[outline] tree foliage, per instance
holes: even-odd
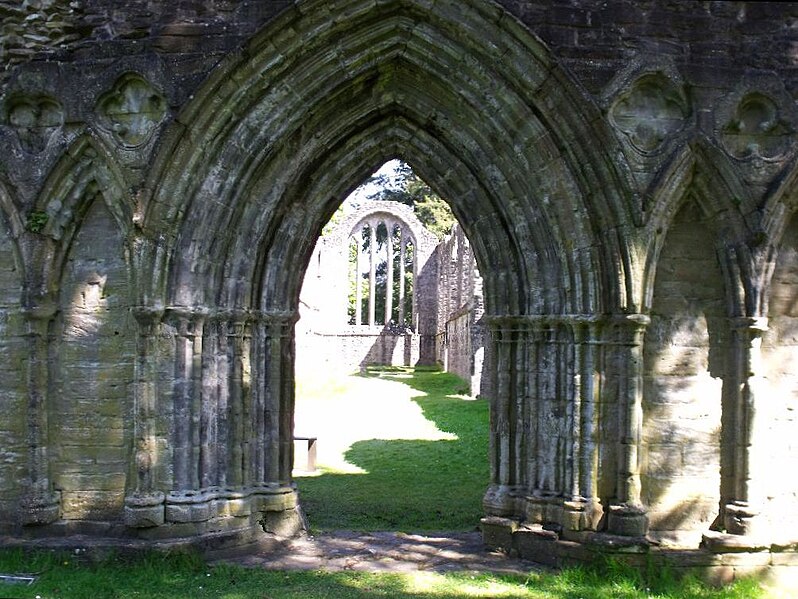
[[[443,239],[450,231],[456,219],[447,203],[438,195],[417,175],[407,163],[399,161],[396,170],[391,174],[381,174],[373,175],[366,183],[377,186],[377,190],[368,196],[370,200],[400,202],[414,208],[415,214],[422,224],[439,239]]]

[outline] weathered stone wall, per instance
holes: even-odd
[[[22,274],[18,258],[15,254],[11,232],[4,219],[0,219],[0,354],[2,358],[0,364],[0,450],[0,512],[7,517],[15,513],[24,490],[20,482],[25,480],[28,471],[27,412],[27,383],[28,349],[25,336],[26,326],[21,310]]]
[[[1,3],[0,202],[3,211],[2,270],[3,450],[11,453],[0,467],[3,527],[22,534],[58,533],[66,518],[108,518],[107,527],[85,526],[82,531],[154,538],[255,530],[290,531],[298,522],[291,476],[295,320],[302,277],[323,226],[346,195],[380,164],[399,155],[442,196],[448,198],[480,264],[491,360],[491,481],[485,500],[485,512],[528,528],[543,527],[583,543],[596,531],[642,539],[650,521],[661,536],[703,535],[717,549],[794,537],[795,489],[771,465],[795,460],[791,431],[794,381],[779,369],[793,358],[791,279],[798,178],[798,74],[793,63],[796,4],[757,2],[554,2],[515,0],[299,0],[295,2],[58,2]],[[96,333],[98,351],[70,341],[70,320],[82,315],[77,278],[93,261],[131,295],[128,305],[107,297],[108,321]],[[104,446],[117,457],[100,467],[76,441],[95,423],[117,423]],[[92,485],[89,473],[119,471],[124,459],[115,451],[129,434],[132,448],[125,475],[110,475],[110,489]],[[693,432],[705,461],[668,459],[675,442]],[[102,404],[60,439],[61,418],[93,397]],[[65,471],[86,466],[85,487],[98,506],[84,509]],[[8,268],[11,247],[19,248],[15,271]],[[117,517],[121,485],[125,488],[123,520]],[[690,505],[700,478],[704,479],[700,502]],[[83,391],[70,381],[97,379]]]
[[[433,258],[436,240],[414,215],[412,208],[396,202],[362,202],[358,207],[333,226],[316,244],[303,280],[300,298],[300,319],[297,325],[297,368],[308,374],[321,365],[333,372],[355,372],[369,365],[413,366],[420,364],[431,364],[434,360],[433,346],[437,300],[437,264]],[[405,314],[408,326],[369,324],[369,315],[361,313],[361,324],[350,324],[347,312],[351,277],[358,276],[350,263],[351,240],[353,236],[361,242],[363,225],[377,226],[391,223],[400,228],[403,241],[411,241],[414,254],[412,289],[408,287]],[[387,252],[384,248],[374,254],[375,261],[381,261]],[[375,284],[374,295],[385,294],[385,287]],[[375,322],[385,323],[385,312],[375,315]],[[392,270],[393,285],[398,286],[399,273]],[[369,264],[369,255],[362,251],[363,266]],[[368,299],[369,291],[365,289],[363,297]],[[394,248],[394,253],[400,255],[400,248]]]
[[[385,331],[383,327],[355,326],[343,326],[336,330],[329,330],[325,332],[305,331],[297,333],[297,371],[305,376],[312,376],[319,371],[329,373],[351,373],[360,371],[371,365],[416,366],[420,359],[420,336],[412,333],[403,334]]]
[[[775,268],[772,276],[768,309],[768,331],[764,334],[762,349],[762,374],[766,380],[761,391],[764,396],[757,418],[764,429],[764,437],[773,441],[757,449],[756,458],[761,463],[778,463],[778,472],[791,472],[798,467],[798,443],[795,436],[798,405],[798,292],[798,217],[793,216],[785,229],[778,247]],[[791,508],[798,497],[798,481],[795,477],[775,475],[757,480],[757,484],[762,486],[761,494],[769,499],[769,510],[774,526],[794,526],[798,517]]]
[[[720,446],[722,401],[729,337],[725,320],[724,285],[709,227],[695,202],[689,200],[672,222],[659,257],[651,311],[651,321],[646,332],[643,398],[642,481],[642,500],[650,509],[649,515],[652,532],[664,540],[678,540],[687,545],[697,544],[701,538],[679,539],[679,533],[696,532],[708,529],[718,515],[720,507]]]
[[[133,363],[135,358],[134,323],[129,310],[131,293],[122,235],[100,196],[92,203],[71,246],[62,275],[59,304],[63,307],[54,325],[57,340],[54,345],[52,406],[50,416],[58,427],[53,446],[54,488],[61,491],[62,517],[67,520],[121,520],[131,456]]]
[[[450,235],[436,248],[438,283],[436,350],[437,361],[442,364],[445,370],[455,373],[469,383],[471,395],[490,397],[491,390],[487,375],[490,369],[482,370],[486,359],[487,331],[481,320],[485,312],[482,294],[482,282],[470,244],[459,225],[455,224]]]

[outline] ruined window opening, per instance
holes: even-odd
[[[398,219],[381,216],[364,223],[358,224],[349,235],[349,285],[350,291],[348,312],[349,324],[359,326],[388,326],[414,329],[416,306],[413,296],[414,280],[417,270],[414,248],[415,240],[409,231]]]

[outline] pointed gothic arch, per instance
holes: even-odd
[[[396,157],[406,160],[450,205],[470,240],[483,277],[486,309],[496,360],[491,372],[497,397],[492,401],[492,482],[484,501],[488,514],[540,514],[541,488],[561,501],[576,497],[577,512],[591,506],[590,527],[598,523],[598,504],[639,503],[635,446],[628,444],[598,465],[599,413],[592,404],[601,392],[632,412],[639,403],[636,369],[594,387],[604,343],[623,360],[641,351],[639,265],[627,234],[642,217],[625,165],[615,163],[617,142],[596,107],[553,61],[544,45],[501,9],[480,1],[456,2],[458,19],[448,19],[447,6],[416,1],[346,2],[347,20],[317,19],[327,6],[336,13],[344,6],[337,0],[310,0],[284,12],[244,48],[224,61],[181,113],[156,156],[145,199],[139,260],[153,276],[139,288],[139,380],[149,380],[160,360],[174,360],[175,384],[162,388],[154,381],[136,386],[138,437],[151,439],[160,426],[155,405],[170,396],[174,416],[198,423],[176,428],[165,456],[154,439],[136,447],[137,483],[126,501],[129,525],[137,527],[203,517],[221,488],[231,488],[267,519],[292,508],[293,335],[301,284],[316,238],[345,195],[377,165]],[[554,355],[557,384],[535,383],[535,360]],[[565,423],[557,405],[589,403],[589,419]],[[537,446],[555,433],[561,444],[549,451],[545,468],[533,468]],[[176,331],[174,355],[159,353],[158,330]],[[637,420],[630,417],[621,424],[636,439]],[[528,406],[538,394],[546,396],[539,411]],[[187,502],[199,516],[185,516]]]
[[[227,273],[217,272],[223,261],[245,261],[240,252],[191,232],[250,228],[237,237],[269,243],[268,235],[282,239],[283,235],[266,222],[269,213],[284,216],[299,205],[308,182],[321,171],[320,160],[330,164],[341,158],[339,150],[361,132],[379,126],[383,144],[390,134],[400,153],[417,166],[426,160],[425,152],[413,151],[414,137],[424,135],[450,156],[446,170],[458,169],[470,175],[470,204],[454,195],[455,211],[496,215],[495,246],[513,248],[515,263],[501,270],[530,276],[520,262],[533,246],[540,260],[562,261],[561,286],[581,290],[581,297],[550,299],[546,307],[521,305],[518,298],[501,302],[513,313],[611,311],[624,299],[627,282],[614,280],[620,273],[587,274],[577,255],[593,253],[601,223],[634,221],[634,198],[621,177],[601,154],[589,153],[592,148],[613,147],[612,137],[601,127],[596,108],[560,73],[554,71],[544,46],[506,14],[486,9],[485,3],[457,3],[463,12],[456,23],[445,18],[445,12],[414,2],[356,6],[346,24],[320,23],[310,16],[330,3],[318,1],[287,12],[250,43],[246,51],[222,65],[179,119],[182,129],[161,152],[151,185],[154,191],[145,222],[168,223],[167,242],[191,239],[185,247],[168,246],[172,287],[216,289],[221,295]],[[202,284],[181,282],[179,255],[208,256],[207,264],[193,265],[194,273],[206,273]],[[166,304],[190,304],[219,300],[163,297]],[[307,211],[320,231],[317,214],[326,214],[331,207],[314,206]],[[569,145],[567,154],[560,149],[567,138],[596,141]],[[609,264],[612,260],[600,253],[587,262]],[[236,298],[237,306],[252,306],[253,299]],[[434,187],[442,177],[438,173],[428,178]],[[361,151],[359,161],[375,162]],[[192,152],[182,140],[191,138]]]
[[[110,150],[99,140],[90,134],[84,134],[72,143],[50,172],[41,191],[38,196],[33,210],[47,215],[46,223],[39,232],[48,242],[41,245],[41,255],[33,262],[39,266],[39,272],[31,273],[33,293],[45,297],[53,290],[58,288],[63,266],[73,240],[80,228],[81,220],[94,201],[101,199],[113,217],[116,225],[126,240],[131,241],[134,222],[134,205],[122,170],[116,163]],[[130,259],[128,279],[135,280]]]
[[[757,301],[757,290],[749,286],[749,267],[743,265],[750,255],[748,244],[752,235],[751,226],[740,211],[740,206],[750,204],[750,193],[740,180],[726,156],[705,141],[697,140],[675,157],[658,182],[652,195],[652,206],[646,229],[647,244],[643,304],[647,311],[650,307],[656,268],[669,225],[687,200],[692,198],[709,221],[726,285],[729,316],[748,315]]]
[[[116,384],[106,382],[110,377],[98,377],[92,366],[82,364],[79,355],[63,356],[64,352],[53,351],[52,337],[61,337],[65,331],[54,332],[54,322],[63,330],[63,317],[74,308],[74,298],[65,299],[63,295],[69,287],[64,280],[75,239],[81,234],[85,219],[99,201],[111,216],[111,226],[116,227],[119,237],[117,264],[122,263],[119,287],[127,290],[121,299],[120,313],[126,313],[130,303],[130,285],[135,279],[131,255],[133,210],[124,176],[106,147],[88,133],[74,141],[51,171],[32,209],[32,213],[46,215],[43,226],[36,231],[39,238],[28,258],[25,310],[30,336],[28,428],[32,446],[28,476],[27,494],[24,499],[26,523],[47,523],[59,518],[80,519],[109,514],[103,510],[107,490],[97,491],[94,502],[84,502],[80,492],[70,494],[74,489],[55,491],[59,472],[53,463],[57,447],[50,434],[50,419],[62,415],[54,407],[55,398],[61,401],[70,393],[54,392],[54,387],[62,378],[71,379],[51,356],[55,354],[79,375],[72,385],[80,390],[71,394],[77,396],[92,388],[97,398],[108,393],[109,388],[116,388],[118,417],[123,419],[127,399]],[[131,360],[134,353],[130,336],[117,334],[120,340],[110,344],[118,349],[117,361]],[[125,481],[113,488],[119,518],[125,490]],[[100,243],[115,236],[104,223],[94,235]],[[128,464],[128,457],[123,448],[116,462],[124,479]],[[104,284],[90,286],[98,301],[103,292]],[[100,346],[94,330],[87,335],[92,341],[86,345]],[[122,447],[130,441],[124,431],[116,441]],[[98,391],[94,388],[98,378],[106,380],[105,389]],[[107,423],[90,425],[107,431]],[[100,511],[83,507],[95,503]],[[67,440],[76,438],[66,434],[58,437]],[[66,344],[70,351],[80,344]],[[124,378],[121,366],[118,374]],[[97,256],[102,261],[108,256]]]

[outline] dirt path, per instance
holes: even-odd
[[[276,549],[250,550],[246,554],[237,553],[220,554],[212,561],[232,563],[250,567],[259,567],[274,570],[304,570],[390,572],[430,571],[437,572],[465,571],[470,572],[487,572],[524,575],[534,570],[540,571],[544,566],[493,551],[485,547],[478,532],[452,533],[429,536],[396,532],[365,532],[339,531],[289,540]]]

